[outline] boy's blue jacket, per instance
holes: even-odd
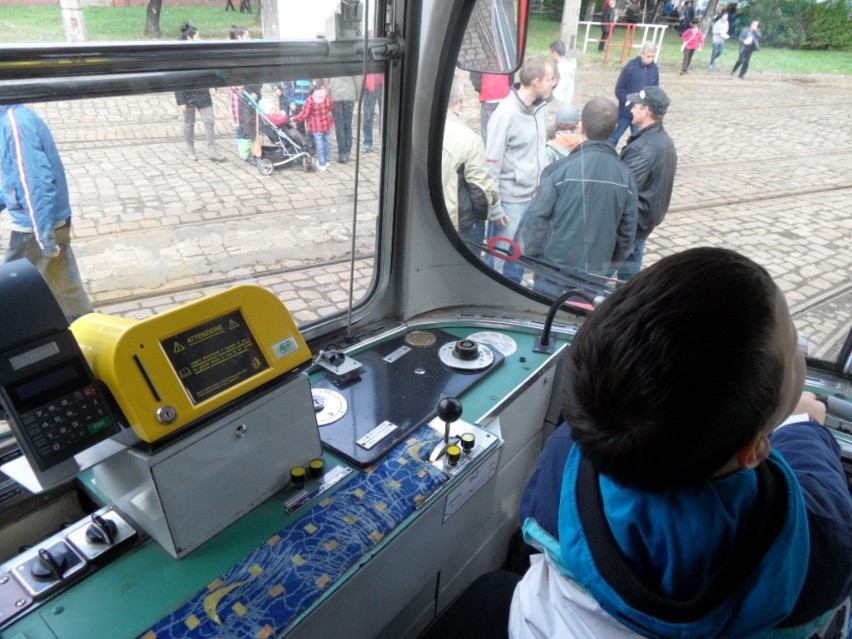
[[[839,447],[829,431],[814,421],[785,425],[772,436],[773,452],[768,462],[786,485],[787,507],[783,526],[758,567],[741,587],[700,619],[674,625],[630,606],[619,594],[619,589],[602,577],[580,520],[575,496],[582,450],[572,442],[569,426],[560,427],[548,442],[522,498],[520,517],[528,542],[547,551],[564,576],[591,594],[606,612],[645,637],[820,637],[813,632],[829,620],[852,592],[852,496],[840,463]],[[606,521],[621,552],[650,589],[681,603],[695,598],[742,536],[742,523],[750,514],[758,493],[755,471],[741,471],[693,489],[650,494],[620,486],[598,474]],[[841,608],[841,617],[849,612]]]
[[[0,209],[8,209],[12,219],[12,230],[33,232],[41,249],[46,256],[56,256],[60,252],[55,240],[54,229],[65,224],[71,216],[71,210],[65,171],[54,140],[47,126],[35,112],[22,105],[0,105],[0,205]]]

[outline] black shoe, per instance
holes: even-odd
[[[259,163],[259,158],[256,157],[252,155],[250,155],[246,160],[246,162],[252,166],[257,166]]]

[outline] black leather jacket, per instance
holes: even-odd
[[[669,208],[677,163],[677,155],[673,142],[664,129],[662,123],[657,122],[640,130],[636,135],[631,136],[621,154],[621,160],[630,168],[636,181],[639,194],[639,206],[636,239],[647,238],[656,226],[662,222]]]

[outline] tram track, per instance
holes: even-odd
[[[158,289],[155,294],[150,291],[131,293],[113,297],[107,297],[96,299],[96,306],[100,308],[127,304],[134,302],[149,300],[154,297],[161,298],[166,298],[188,292],[208,291],[254,281],[261,278],[271,277],[321,269],[331,266],[351,263],[351,257],[339,257],[293,266],[275,268],[238,279],[223,276],[200,283],[189,283]],[[374,252],[356,256],[355,262],[374,259]]]

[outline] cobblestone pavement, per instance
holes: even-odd
[[[99,311],[139,318],[245,278],[275,289],[301,323],[346,306],[351,251],[354,161],[331,164],[327,172],[304,173],[300,168],[280,168],[267,178],[237,159],[225,90],[216,95],[217,139],[229,161],[218,163],[207,160],[199,123],[197,135],[198,162],[187,160],[181,138],[181,123],[171,94],[37,105],[57,139],[67,168],[74,209],[74,248],[85,282]],[[823,356],[849,330],[852,304],[852,219],[852,175],[845,164],[852,151],[852,78],[840,76],[782,76],[751,72],[745,81],[709,69],[696,59],[693,71],[681,78],[664,66],[663,86],[673,99],[665,124],[679,149],[678,171],[670,214],[649,240],[646,263],[691,246],[713,244],[737,249],[764,264],[784,289],[799,326]],[[380,153],[361,155],[355,286],[356,300],[371,282],[379,183]],[[583,63],[578,74],[576,105],[594,96],[610,97],[619,71]],[[478,129],[477,97],[471,90],[465,117]],[[0,249],[8,237],[8,215],[0,223]]]

